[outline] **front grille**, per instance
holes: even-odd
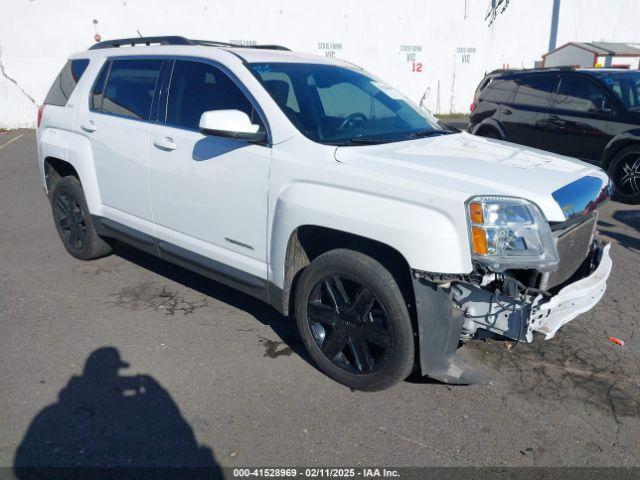
[[[540,288],[545,289],[550,289],[563,283],[576,273],[587,257],[594,237],[597,220],[597,212],[593,212],[582,221],[562,230],[555,230],[554,235],[556,239],[556,245],[559,257],[559,265],[556,271],[543,274],[541,278]]]

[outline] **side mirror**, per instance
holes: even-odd
[[[248,115],[240,110],[214,110],[204,112],[201,116],[199,124],[200,130],[204,133],[223,137],[246,140],[252,142],[258,142],[263,141],[266,135],[264,131],[259,131],[260,126],[256,124],[252,124]]]

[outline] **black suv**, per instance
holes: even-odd
[[[489,73],[477,87],[471,109],[469,132],[483,136],[500,139],[535,147],[598,164],[609,173],[614,182],[617,199],[630,203],[640,203],[640,71],[613,69],[588,69],[557,68],[526,70],[500,70]]]

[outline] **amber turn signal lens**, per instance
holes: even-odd
[[[487,255],[487,242],[486,235],[485,231],[481,228],[477,227],[472,227],[472,240],[474,253],[478,255]]]
[[[482,204],[472,203],[469,206],[469,211],[470,219],[473,224],[483,224],[483,217]]]

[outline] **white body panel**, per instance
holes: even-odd
[[[150,141],[149,172],[151,199],[157,238],[245,271],[266,280],[266,240],[267,192],[271,152],[269,147],[249,144],[243,141],[212,136],[177,128],[154,125]],[[169,137],[177,148],[169,151],[156,147],[153,143]]]
[[[234,51],[200,46],[164,46],[85,51],[72,57],[93,59],[71,98],[76,99],[77,118],[68,135],[49,132],[54,124],[47,109],[39,133],[40,143],[39,164],[49,155],[69,161],[80,174],[91,212],[125,224],[186,249],[264,279],[282,289],[287,242],[297,227],[315,225],[344,231],[384,243],[401,253],[413,269],[443,273],[468,273],[472,269],[464,202],[475,195],[501,195],[522,197],[536,203],[550,222],[566,219],[551,195],[555,190],[586,175],[607,177],[600,169],[572,159],[513,144],[476,137],[464,133],[372,146],[336,147],[318,144],[302,136]],[[271,148],[258,145],[227,148],[233,141],[184,130],[90,112],[88,108],[89,90],[105,58],[136,54],[148,56],[206,58],[222,64],[243,84],[261,108],[269,126]],[[325,58],[278,51],[238,50],[249,61],[336,63]],[[204,161],[193,159],[199,144],[219,145],[222,152]],[[154,140],[169,137],[178,148],[166,152],[154,147]],[[80,125],[92,119],[97,129],[93,132],[83,131]]]

